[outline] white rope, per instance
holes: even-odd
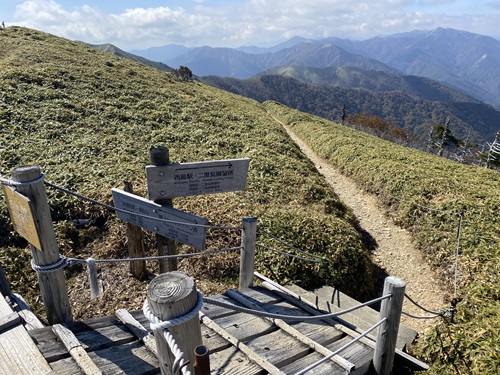
[[[198,290],[197,295],[197,303],[191,311],[180,317],[167,321],[162,321],[151,312],[147,299],[144,301],[143,308],[143,313],[150,323],[151,331],[162,331],[165,339],[174,357],[174,361],[171,370],[173,374],[177,374],[190,375],[191,373],[185,366],[187,365],[187,361],[185,361],[184,354],[179,347],[171,333],[168,330],[168,328],[185,323],[197,316],[203,305],[203,295]]]
[[[335,313],[331,313],[311,316],[306,316],[288,315],[271,313],[243,307],[220,301],[209,297],[203,297],[203,301],[206,303],[225,308],[239,312],[251,314],[252,315],[274,319],[288,320],[301,321],[305,321],[322,319],[335,318],[339,316],[353,311],[358,309],[381,301],[390,298],[391,294],[380,297],[353,307]]]

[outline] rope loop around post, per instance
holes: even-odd
[[[197,316],[202,307],[204,302],[202,293],[198,291],[197,294],[197,303],[191,311],[184,315],[180,317],[170,320],[166,321],[162,321],[151,312],[147,299],[145,301],[143,305],[143,312],[145,316],[151,324],[151,330],[156,331],[163,329],[167,329],[174,326],[182,324]]]
[[[39,177],[35,179],[27,181],[15,181],[11,179],[7,179],[0,176],[0,182],[2,185],[14,187],[19,186],[26,186],[34,184],[44,180],[46,176],[44,173],[41,173]]]
[[[33,259],[31,261],[31,266],[34,271],[38,273],[46,273],[58,271],[58,270],[63,269],[69,266],[71,262],[64,256],[60,256],[60,258],[55,262],[51,264],[45,265],[37,265]]]

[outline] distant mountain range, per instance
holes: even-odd
[[[188,66],[201,82],[260,101],[275,100],[297,109],[334,120],[340,120],[342,105],[347,105],[348,115],[364,112],[380,117],[424,139],[434,124],[444,123],[449,116],[454,134],[473,142],[493,141],[500,124],[500,42],[492,38],[451,29],[438,29],[431,31],[417,31],[360,41],[331,38],[316,40],[295,37],[281,44],[269,48],[243,47],[237,49],[204,47],[192,48],[176,45],[157,47],[142,51],[125,52],[108,43],[94,47],[166,71],[182,65]]]
[[[418,31],[373,38],[363,41],[354,41],[336,38],[329,38],[318,40],[310,40],[299,37],[295,37],[284,43],[270,48],[242,47],[237,49],[204,47],[186,49],[181,46],[167,46],[132,52],[143,57],[162,62],[172,67],[187,66],[198,76],[214,75],[245,79],[278,66],[287,67],[305,67],[320,68],[346,66],[397,74],[411,75],[432,78],[475,98],[500,108],[500,41],[493,38],[458,30],[440,28],[430,31]]]

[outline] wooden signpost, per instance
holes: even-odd
[[[149,197],[153,200],[164,198],[171,198],[237,191],[245,189],[250,159],[246,158],[240,159],[231,159],[225,160],[170,164],[162,166],[146,166],[146,172]]]
[[[197,226],[185,225],[187,224],[206,225],[208,221],[203,218],[184,212],[168,206],[163,206],[155,203],[145,198],[114,188],[112,190],[115,207],[119,209],[117,212],[117,217],[124,221],[177,241],[188,245],[197,249],[204,250],[205,246],[206,228]],[[177,224],[161,220],[164,220],[186,223],[186,224]],[[127,211],[127,213],[119,210]]]

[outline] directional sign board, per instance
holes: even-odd
[[[115,206],[118,210],[117,215],[121,220],[149,230],[163,236],[188,245],[197,249],[204,250],[205,246],[206,228],[192,225],[207,225],[207,220],[203,218],[178,210],[171,207],[159,205],[145,198],[117,189],[113,188],[112,191]]]
[[[242,190],[245,189],[250,159],[244,158],[242,159],[235,159],[186,163],[170,164],[163,166],[147,166],[146,171],[149,197],[152,201],[161,198],[169,198],[219,193]]]
[[[6,198],[8,208],[13,225],[14,228],[17,232],[37,249],[41,249],[40,239],[38,231],[32,212],[32,204],[30,199],[19,193],[10,187],[5,186],[3,187]]]

